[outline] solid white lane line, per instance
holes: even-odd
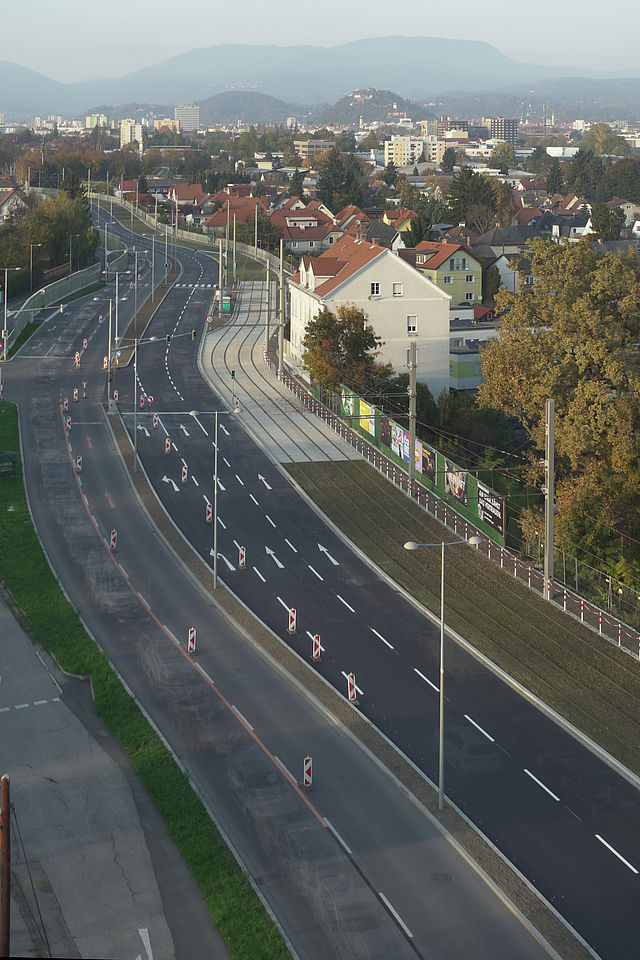
[[[276,524],[274,522],[269,516],[270,515],[265,515],[265,517],[270,524],[271,524],[273,528],[276,528]]]
[[[560,803],[560,798],[554,793],[532,773],[527,769],[525,767],[524,771],[531,779],[556,801]]]
[[[291,548],[291,550],[295,553],[297,553],[297,550],[286,537],[284,542]]]
[[[236,706],[232,704],[232,708],[238,716],[246,725],[252,732],[254,729],[253,727],[242,713]]]
[[[287,612],[291,609],[290,608],[280,596],[277,596],[277,599]]]
[[[328,819],[325,818],[325,822],[328,827],[345,850],[348,855],[352,856],[352,851],[340,835],[333,826]]]
[[[239,483],[243,486],[244,486],[244,482],[242,480],[236,473],[235,476]]]
[[[278,765],[287,775],[293,784],[297,783],[296,779],[291,773],[286,766],[278,756],[274,754],[274,759]]]
[[[255,505],[259,506],[259,504],[253,494],[250,494],[250,497],[253,501]]]
[[[494,743],[496,739],[491,736],[477,723],[469,716],[466,713],[464,716],[467,721],[471,724],[482,734],[491,742]]]
[[[354,684],[356,692],[358,693],[362,696],[364,696],[363,690],[356,684]],[[344,678],[348,680],[348,675],[345,671],[341,671],[342,674]]]
[[[312,566],[308,564],[308,567],[311,571],[319,580],[324,581],[324,579]]]
[[[226,526],[220,517],[218,517],[218,522],[221,527],[226,530],[227,529]]]
[[[371,632],[372,632],[384,643],[391,649],[393,650],[395,649],[392,644],[387,641],[379,632],[372,627],[370,627]]]
[[[199,484],[196,478],[192,475],[191,479],[198,488],[199,486]]]
[[[349,605],[340,595],[336,594],[337,598],[353,613],[355,613],[355,612],[354,608]]]
[[[414,672],[437,692],[439,692],[439,687],[434,684],[429,678],[424,675],[421,671],[414,667]]]
[[[397,922],[409,938],[413,939],[413,935],[383,892],[379,891],[379,895]]]
[[[613,847],[598,834],[595,834],[596,837],[600,842],[635,874],[638,875],[638,870],[628,861]]]
[[[229,462],[226,457],[223,457],[223,460],[226,465],[230,468],[231,466]]]
[[[18,710],[23,709],[29,707],[29,704],[27,703],[23,703],[21,704],[15,705],[14,709]]]
[[[259,570],[254,566],[253,569],[254,571],[264,584],[266,580]]]

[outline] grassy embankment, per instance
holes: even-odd
[[[10,593],[23,626],[35,640],[51,653],[63,669],[72,674],[90,677],[97,711],[126,752],[137,773],[157,806],[194,876],[210,908],[213,919],[225,940],[232,956],[238,960],[283,960],[289,956],[285,944],[184,775],[110,667],[106,656],[86,634],[75,611],[65,598],[47,563],[32,525],[25,498],[21,471],[17,477],[0,479],[0,578]],[[19,451],[17,412],[14,404],[0,401],[0,450]]]

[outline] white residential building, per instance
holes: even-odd
[[[132,119],[122,119],[120,127],[120,147],[136,142],[140,145],[143,141],[143,131],[144,129],[142,124]]]
[[[174,120],[178,122],[180,131],[189,132],[193,132],[198,130],[200,125],[200,109],[199,105],[182,105],[174,107]]]
[[[364,312],[376,335],[382,339],[379,362],[391,362],[396,373],[406,372],[411,342],[417,344],[417,380],[428,385],[434,397],[449,389],[449,296],[411,266],[387,248],[345,236],[335,243],[330,251],[319,257],[302,259],[298,273],[289,280],[290,302],[290,337],[288,355],[295,364],[302,364],[303,344],[307,324],[324,308],[334,313],[340,306],[353,305]]]
[[[422,158],[424,151],[424,139],[421,137],[401,136],[393,135],[390,140],[384,142],[384,160],[385,166],[392,162],[397,166],[403,166],[416,163]]]

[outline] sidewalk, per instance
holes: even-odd
[[[62,676],[24,633],[0,595],[0,729],[2,737],[1,773],[10,776],[12,869],[11,923],[11,956],[113,958],[117,960],[172,960],[176,957],[196,955],[227,960],[228,953],[213,925],[207,906],[153,804],[138,781],[125,756],[94,711],[87,683]]]

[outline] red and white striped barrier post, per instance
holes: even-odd
[[[0,399],[3,399],[4,393],[4,379],[0,377]]]
[[[74,359],[74,363],[77,370],[80,366],[80,356],[79,352],[76,352],[75,355]]]
[[[71,426],[71,418],[72,417],[69,416],[65,417],[65,429],[70,432]]]
[[[153,427],[154,429],[158,427],[159,420],[159,416],[156,412],[153,415],[153,421],[152,419]]]
[[[65,396],[63,399],[63,411],[68,411],[69,405],[68,397]]]
[[[119,399],[119,393],[118,389],[114,389],[113,394],[113,401],[117,403]]]
[[[585,600],[581,599],[580,604],[580,614],[581,622],[584,622],[584,601]]]
[[[188,468],[186,464],[183,464],[181,472],[181,482],[184,483],[187,481],[188,475]]]
[[[288,612],[288,634],[295,634],[297,626],[297,614],[295,608],[290,608]]]
[[[144,408],[145,404],[145,395],[143,394],[141,394],[140,399],[140,407],[143,408]]]
[[[504,568],[504,548],[500,547],[500,566]]]
[[[312,657],[314,661],[319,661],[321,656],[321,640],[319,634],[314,634],[312,640]]]
[[[518,578],[517,577],[517,558],[514,557],[514,577]]]
[[[242,570],[246,569],[246,549],[244,545],[240,545],[238,548],[238,569]]]
[[[82,391],[83,389],[82,398],[86,400],[86,387],[87,381],[86,377],[83,377],[82,382]]]
[[[602,634],[602,611],[599,611],[599,634]]]
[[[207,502],[205,510],[205,519],[207,523],[212,523],[212,513],[213,513],[211,504]]]
[[[311,788],[312,784],[312,758],[309,756],[305,756],[303,764],[303,785],[305,789]]]
[[[103,361],[103,369],[105,369],[106,370],[108,366],[108,360],[107,356],[104,356]]]
[[[75,464],[77,474],[82,472],[82,457],[83,456],[79,455],[76,457]]]
[[[86,350],[87,348],[88,342],[86,338],[83,338],[82,345],[83,349]]]
[[[196,627],[190,627],[188,631],[188,638],[187,645],[188,653],[194,653],[196,649]]]
[[[73,390],[73,401],[76,402],[78,401],[79,393],[78,388],[74,387]]]
[[[566,589],[567,588],[563,589],[563,611],[566,612],[567,606],[567,593]]]
[[[351,702],[357,702],[357,694],[355,677],[355,673],[349,673],[347,677],[348,689],[348,700]]]
[[[234,412],[238,412],[239,410],[239,401],[238,397],[235,397]]]
[[[622,626],[622,624],[619,620],[618,629],[618,646],[621,646]]]
[[[169,454],[171,449],[171,442],[169,437],[167,436],[165,439],[165,451],[164,449],[165,454]]]
[[[528,587],[531,588],[531,567],[528,567]]]
[[[110,548],[112,551],[116,549],[117,545],[117,529],[112,529],[110,536]]]

